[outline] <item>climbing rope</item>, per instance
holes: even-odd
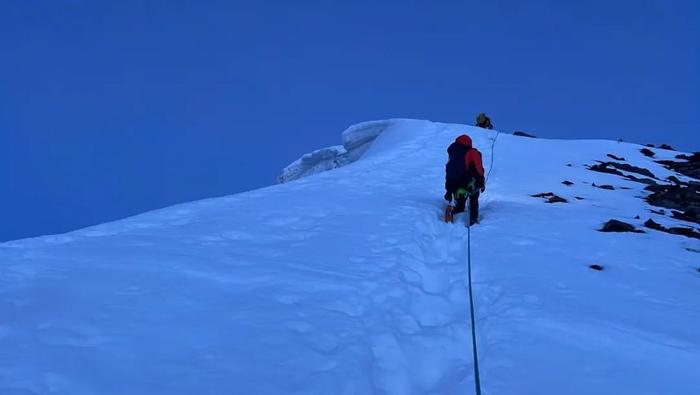
[[[478,361],[478,356],[476,335],[475,312],[474,303],[472,281],[471,254],[471,206],[469,197],[467,197],[468,204],[467,241],[467,258],[468,280],[468,288],[470,308],[471,329],[473,353],[474,371],[476,395],[481,395],[481,390],[480,375]],[[491,172],[493,168],[494,150],[497,139],[501,131],[498,131],[492,142],[491,149],[491,158],[489,168],[486,179],[490,177]]]
[[[473,352],[474,370],[475,383],[476,391],[476,395],[481,395],[481,389],[478,359],[476,335],[475,316],[474,300],[473,296],[472,283],[471,256],[471,205],[469,202],[468,205],[469,214],[468,216],[469,220],[467,228],[468,229],[467,234],[468,235],[467,242],[467,258],[468,280],[468,288],[470,308],[471,328]]]
[[[500,131],[497,131],[496,135],[493,140],[492,142],[491,149],[491,156],[489,168],[486,179],[488,179],[490,176],[491,172],[493,168],[494,150],[495,145],[499,135],[500,135]]]

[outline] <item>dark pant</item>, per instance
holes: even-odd
[[[479,191],[475,191],[469,196],[470,204],[470,217],[472,222],[477,222],[479,214]],[[464,195],[454,195],[456,204],[453,213],[455,214],[460,213],[465,211],[466,201],[467,197]]]

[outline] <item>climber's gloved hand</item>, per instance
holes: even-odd
[[[451,202],[452,198],[452,193],[450,193],[449,191],[445,193],[444,198],[446,201]]]
[[[486,188],[485,189],[485,185],[481,187],[480,190],[481,193],[484,193]]]

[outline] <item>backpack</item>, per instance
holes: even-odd
[[[469,177],[465,164],[465,157],[469,148],[461,144],[454,143],[449,146],[447,151],[449,156],[448,162],[446,164],[446,179],[452,183],[457,184],[466,184]]]

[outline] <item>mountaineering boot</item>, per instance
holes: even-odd
[[[452,223],[454,219],[453,212],[453,206],[450,204],[448,204],[445,210],[444,221],[447,223]]]

